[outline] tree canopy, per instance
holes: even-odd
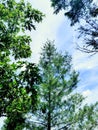
[[[37,104],[37,96],[38,98],[37,91],[37,85],[40,80],[39,70],[37,66],[35,64],[27,62],[28,61],[23,61],[23,59],[28,58],[31,54],[30,44],[31,40],[30,36],[27,36],[25,32],[27,31],[25,30],[31,31],[32,29],[36,30],[35,23],[38,23],[42,21],[44,15],[39,11],[33,8],[32,7],[29,2],[25,3],[24,0],[19,0],[21,1],[17,2],[14,0],[0,0],[0,117],[6,116],[5,126],[1,129],[8,130],[20,130],[27,126],[25,124],[26,114],[31,111],[32,113],[35,109]],[[14,59],[13,61],[10,59]]]
[[[73,25],[78,22],[79,22],[79,20],[83,17],[88,15],[89,12],[90,14],[92,0],[51,0],[52,4],[51,5],[54,9],[54,13],[56,13],[56,14],[60,12],[62,10],[66,11],[65,12],[64,15],[68,17],[71,21],[71,25]]]
[[[84,25],[80,25],[79,29],[78,27],[79,34],[78,37],[80,42],[81,40],[82,44],[79,44],[78,42],[77,46],[78,44],[77,48],[82,51],[87,53],[94,54],[98,53],[98,19],[97,18],[93,18],[93,19],[89,17],[90,18],[86,19],[85,18]]]
[[[98,52],[98,46],[97,44],[98,40],[95,39],[98,39],[98,35],[97,33],[98,27],[97,29],[98,23],[97,25],[98,21],[98,5],[93,1],[95,0],[51,0],[52,4],[51,5],[54,9],[54,13],[59,13],[59,11],[64,10],[65,12],[65,14],[64,15],[68,17],[70,19],[72,27],[73,26],[74,26],[77,22],[79,26],[80,24],[79,30],[77,30],[79,34],[80,31],[80,37],[78,37],[78,38],[82,37],[81,41],[83,41],[81,45],[78,40],[78,46],[77,48],[82,51],[88,53],[92,53],[94,54]]]
[[[26,58],[30,56],[31,54],[31,52],[29,44],[31,42],[31,38],[25,34],[26,29],[27,30],[31,31],[31,29],[36,29],[35,24],[41,22],[44,15],[39,11],[31,7],[30,3],[25,3],[24,0],[22,0],[19,2],[18,3],[13,0],[1,0],[0,3],[0,50],[5,52],[6,50],[9,54],[11,53],[15,58],[16,59],[22,58]],[[21,35],[19,34],[20,32],[22,33]]]

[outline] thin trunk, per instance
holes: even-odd
[[[49,98],[49,106],[48,119],[48,123],[47,130],[51,130],[51,81],[49,79],[49,96],[48,94]],[[48,58],[49,60],[49,64],[51,64],[51,56],[50,58],[51,54],[50,53]],[[49,72],[50,70],[49,77],[51,77],[50,73],[51,73],[50,69]],[[49,48],[49,50],[50,50],[50,49]]]
[[[48,116],[48,126],[47,130],[51,130],[51,115],[49,111]]]
[[[51,99],[50,101],[51,94],[49,90],[49,106],[48,119],[48,126],[47,130],[51,130],[51,109],[50,111],[51,107]]]

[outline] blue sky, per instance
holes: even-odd
[[[54,15],[53,13],[53,9],[49,6],[51,5],[49,0],[24,0],[30,2],[34,8],[41,10],[46,16],[41,23],[37,25],[37,30],[35,31],[28,32],[26,33],[32,37],[31,49],[32,47],[32,56],[30,59],[30,61],[37,63],[39,63],[38,62],[40,55],[41,49],[43,45],[47,40],[47,39],[51,40],[55,40],[55,44],[58,50],[65,51],[67,50],[72,56],[73,60],[72,59],[73,64],[73,68],[79,72],[80,74],[79,78],[80,80],[77,91],[81,92],[83,95],[88,97],[86,100],[87,103],[92,103],[96,101],[98,101],[98,54],[95,55],[91,57],[88,55],[84,53],[77,50],[76,49],[76,44],[77,40],[75,37],[76,33],[72,27],[70,27],[70,21],[66,18],[64,17],[63,12],[61,12],[57,15]],[[0,121],[0,125],[2,125],[2,118]]]
[[[41,49],[43,45],[47,40],[47,39],[51,40],[55,40],[55,44],[58,50],[65,51],[67,50],[72,56],[73,60],[73,68],[79,72],[80,73],[79,80],[80,78],[79,86],[77,90],[78,91],[80,91],[83,95],[88,97],[86,100],[86,102],[91,103],[98,101],[98,86],[97,88],[98,80],[98,65],[97,60],[98,54],[95,55],[91,57],[90,55],[84,53],[77,50],[76,47],[76,42],[78,41],[75,36],[76,36],[76,31],[75,33],[74,28],[70,27],[70,21],[66,18],[64,17],[64,13],[63,11],[61,12],[57,15],[53,14],[53,8],[51,8],[51,4],[49,0],[28,0],[32,5],[33,7],[42,11],[46,16],[42,22],[38,25],[37,26],[37,30],[30,33],[30,35],[32,38],[31,49],[32,47],[32,56],[30,60],[32,60],[32,62],[34,62],[38,63],[39,58]]]

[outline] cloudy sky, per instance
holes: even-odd
[[[81,52],[77,50],[76,51],[76,46],[75,42],[78,40],[75,37],[75,33],[76,33],[72,27],[70,27],[70,21],[66,18],[64,17],[63,12],[61,12],[57,15],[54,15],[53,13],[53,9],[51,8],[50,1],[48,0],[27,0],[31,3],[33,7],[41,11],[46,15],[42,22],[43,23],[41,23],[37,25],[37,29],[36,31],[28,32],[28,36],[29,34],[32,38],[31,49],[32,47],[32,56],[30,60],[31,61],[37,63],[38,63],[39,58],[42,46],[47,40],[47,39],[51,40],[55,40],[55,44],[58,50],[65,51],[67,50],[72,56],[73,60],[73,68],[79,72],[80,74],[79,78],[80,80],[77,91],[80,91],[83,95],[88,97],[86,100],[86,102],[91,103],[98,101],[98,54],[93,56],[90,56]],[[1,122],[3,121],[1,118],[0,124],[2,124]]]
[[[61,12],[57,15],[53,14],[53,9],[51,8],[51,4],[49,0],[28,0],[32,5],[33,7],[40,10],[46,15],[44,19],[41,23],[37,25],[37,30],[30,33],[30,35],[32,38],[32,42],[31,46],[32,50],[32,56],[30,60],[37,63],[39,59],[41,49],[43,45],[47,40],[47,39],[51,40],[55,40],[55,44],[58,50],[65,51],[67,50],[72,56],[73,58],[73,66],[75,70],[79,71],[80,75],[79,78],[80,80],[77,91],[80,91],[84,96],[88,96],[87,100],[85,100],[89,103],[93,103],[92,102],[98,101],[98,86],[97,88],[98,80],[98,63],[97,65],[98,59],[98,54],[93,56],[91,56],[77,50],[76,48],[76,44],[75,44],[77,40],[75,37],[76,32],[74,30],[71,26],[70,28],[70,21],[66,18],[64,17],[63,12]]]

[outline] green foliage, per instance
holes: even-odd
[[[79,121],[77,124],[77,125],[80,129],[84,129],[88,130],[86,129],[94,130],[92,129],[96,128],[96,125],[98,128],[98,121],[97,123],[98,113],[98,103],[94,103],[96,104],[92,104],[91,106],[85,105],[82,110],[81,108],[80,111],[76,114],[78,115],[77,118],[78,116],[77,120]]]
[[[31,56],[31,52],[30,45],[31,39],[29,35],[28,37],[25,33],[26,30],[31,31],[32,29],[36,30],[35,23],[38,23],[42,21],[44,15],[39,11],[31,7],[30,3],[23,2],[25,1],[23,0],[19,0],[21,1],[17,2],[14,0],[0,0],[0,117],[1,117],[5,116],[6,118],[4,127],[1,129],[8,130],[21,130],[26,127],[25,122],[27,117],[25,116],[30,112],[34,112],[37,106],[38,96],[38,87],[37,85],[40,81],[39,69],[38,68],[35,64],[22,61],[21,62],[21,58],[27,58]],[[13,61],[10,59],[14,59]]]
[[[71,20],[71,24],[72,26],[76,24],[78,22],[80,26],[79,31],[78,29],[79,35],[78,39],[82,37],[83,38],[79,40],[82,41],[83,41],[82,44],[79,42],[76,44],[78,45],[77,48],[82,51],[87,53],[91,53],[96,54],[98,51],[98,40],[95,39],[98,39],[98,23],[97,25],[98,21],[98,6],[95,2],[94,4],[94,0],[51,0],[52,4],[51,4],[54,9],[54,13],[59,13],[59,11],[64,10],[65,12],[65,16],[66,16]]]
[[[14,0],[1,0],[0,3],[0,47],[2,51],[9,50],[9,51],[11,50],[13,55],[15,56],[15,59],[20,58],[26,58],[30,56],[31,55],[31,51],[29,45],[30,41],[31,43],[31,38],[28,36],[21,34],[23,35],[18,34],[21,33],[19,32],[24,33],[26,29],[27,30],[31,31],[33,28],[35,31],[35,23],[37,23],[41,22],[44,15],[39,11],[35,9],[34,10],[30,4],[31,3],[24,3],[24,0],[22,0],[19,2],[18,3]]]
[[[77,88],[78,78],[78,73],[74,71],[73,72],[71,61],[71,56],[66,53],[63,54],[58,52],[54,45],[51,41],[47,41],[42,50],[42,51],[39,64],[41,76],[42,78],[42,82],[40,85],[40,91],[39,96],[40,94],[40,100],[38,109],[35,113],[35,117],[34,119],[30,118],[32,119],[32,124],[36,125],[35,126],[35,129],[41,129],[48,130],[52,129],[61,130],[67,129],[68,130],[77,129],[75,130],[88,129],[86,130],[91,129],[93,130],[97,124],[97,122],[96,118],[98,118],[98,104],[95,104],[91,106],[85,105],[83,106],[82,104],[84,100],[84,97],[80,94],[74,92],[76,91],[73,91]]]
[[[90,7],[91,9],[90,5],[92,2],[92,0],[51,0],[52,4],[51,4],[54,9],[54,13],[56,13],[56,14],[60,12],[58,11],[64,10],[65,12],[65,16],[67,16],[71,21],[71,25],[73,25],[77,22],[79,22],[79,20],[85,16],[90,12]]]
[[[81,25],[78,29],[79,33],[78,37],[82,44],[79,44],[78,42],[77,46],[78,44],[77,48],[82,51],[87,53],[96,54],[98,51],[98,30],[97,32],[98,28],[98,23],[97,25],[98,19],[97,18],[93,18],[93,19],[90,17],[87,18],[89,19],[85,19],[84,24],[85,25]]]
[[[38,73],[39,70],[38,69],[34,64],[25,62],[17,62],[19,63],[15,64],[14,63],[10,65],[5,64],[1,70],[3,71],[4,68],[4,71],[6,72],[2,72],[0,79],[1,83],[0,88],[0,116],[6,116],[8,121],[6,122],[7,124],[5,125],[7,125],[6,129],[9,130],[12,128],[14,130],[14,129],[16,130],[16,127],[22,124],[23,123],[25,123],[25,115],[29,112],[31,111],[32,112],[36,109],[37,105],[38,94],[37,93],[37,85],[40,81],[40,77]],[[23,71],[22,68],[25,67],[25,68]],[[20,122],[21,119],[24,122]]]

